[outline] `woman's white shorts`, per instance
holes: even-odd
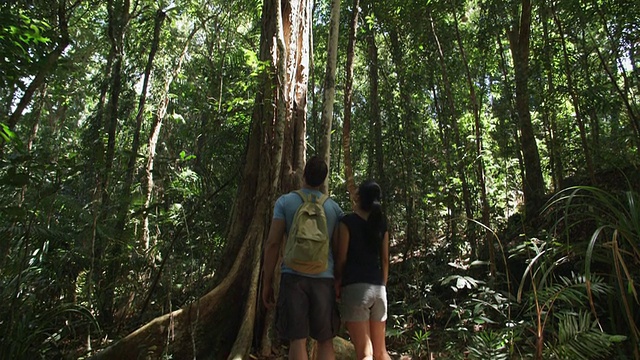
[[[341,288],[340,314],[342,321],[356,322],[359,321],[386,321],[387,315],[387,299],[385,286],[379,285],[375,285],[364,283],[350,284]]]

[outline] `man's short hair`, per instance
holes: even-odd
[[[312,156],[306,163],[304,170],[304,178],[307,184],[312,187],[317,187],[321,185],[324,181],[328,173],[328,168],[326,163],[322,157],[316,156]]]

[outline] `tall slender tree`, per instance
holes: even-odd
[[[111,196],[114,189],[113,182],[113,169],[115,161],[117,131],[120,107],[120,98],[123,87],[123,69],[125,62],[125,38],[131,17],[129,0],[109,0],[107,4],[108,16],[108,36],[114,58],[110,72],[111,76],[106,109],[106,119],[105,126],[108,137],[104,158],[104,166],[102,170],[100,187],[101,193],[101,221],[104,221],[110,217]],[[97,265],[94,273],[98,305],[100,317],[106,327],[112,327],[115,301],[115,281],[121,269],[121,263],[118,259],[123,247],[121,242],[114,242],[108,245],[109,239],[103,236],[97,242],[96,251]],[[103,257],[107,249],[109,249],[109,256]],[[101,273],[104,268],[105,276]]]
[[[529,65],[532,5],[530,0],[521,0],[519,4],[514,7],[511,26],[507,31],[514,65],[516,101],[516,109],[518,117],[520,132],[520,140],[524,162],[525,176],[523,186],[527,216],[534,217],[544,203],[545,189],[535,131],[532,123],[529,99]]]
[[[330,168],[330,149],[332,128],[336,87],[336,80],[338,45],[340,22],[340,0],[332,0],[331,7],[328,45],[327,48],[327,56],[326,69],[323,88],[322,115],[321,116],[321,138],[319,151],[319,155],[323,157]],[[327,178],[322,187],[323,192],[327,192],[329,179]]]
[[[369,87],[369,92],[368,96],[370,105],[369,113],[370,123],[369,162],[369,177],[378,179],[384,192],[387,188],[384,167],[384,156],[382,140],[382,118],[379,97],[379,57],[378,48],[376,41],[374,1],[370,0],[366,3],[367,17],[365,32],[365,36],[367,47],[367,59]]]
[[[482,136],[483,128],[480,113],[480,102],[478,98],[475,83],[472,76],[465,48],[460,34],[460,30],[457,12],[454,6],[453,14],[455,29],[456,39],[461,55],[468,87],[472,114],[474,119],[474,128],[476,147],[477,179],[480,190],[481,214],[483,226],[490,227],[490,206],[488,202],[485,175],[485,170],[483,154],[483,141]],[[483,229],[485,234],[484,239],[488,251],[489,257],[491,275],[495,277],[496,271],[496,261],[492,235],[490,231]],[[479,256],[477,246],[472,250],[475,256]]]
[[[562,55],[564,63],[567,82],[567,86],[572,104],[575,112],[575,118],[579,131],[583,149],[584,156],[586,161],[586,168],[593,184],[595,181],[595,171],[591,151],[588,140],[587,132],[580,100],[578,96],[571,64],[569,51],[567,50],[566,36],[563,25],[558,16],[554,2],[552,0],[551,5],[552,16],[560,37],[560,41],[562,49]]]
[[[352,110],[353,80],[356,40],[358,25],[358,21],[360,9],[359,0],[354,0],[352,9],[347,50],[346,72],[345,79],[344,102],[344,115],[342,135],[342,145],[344,156],[344,165],[347,189],[349,193],[352,206],[355,204],[355,197],[356,187],[354,177],[351,155],[351,126]]]

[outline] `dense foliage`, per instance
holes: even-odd
[[[637,170],[640,147],[640,6],[631,0],[503,1],[491,0],[437,1],[362,0],[355,52],[350,153],[356,181],[375,177],[382,185],[393,241],[390,287],[391,313],[387,326],[391,350],[421,359],[430,354],[447,358],[640,359],[639,267],[640,263],[640,205]],[[212,288],[225,245],[228,224],[241,175],[260,73],[268,67],[258,60],[261,1],[23,0],[0,3],[0,300],[0,359],[80,358],[154,318],[193,301]],[[314,6],[313,51],[307,122],[307,153],[317,153],[322,138],[320,117],[331,1],[317,1]],[[330,188],[334,197],[348,210],[341,131],[345,105],[336,100],[332,138]],[[352,3],[342,2],[336,99],[344,92],[346,52]]]

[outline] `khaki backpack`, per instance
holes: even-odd
[[[319,197],[313,194],[307,194],[299,190],[295,192],[304,200],[295,213],[292,224],[285,247],[284,259],[283,260],[286,266],[298,272],[309,274],[318,274],[328,269],[329,243],[330,237],[328,233],[327,219],[324,208],[324,204],[328,197],[325,193]]]

